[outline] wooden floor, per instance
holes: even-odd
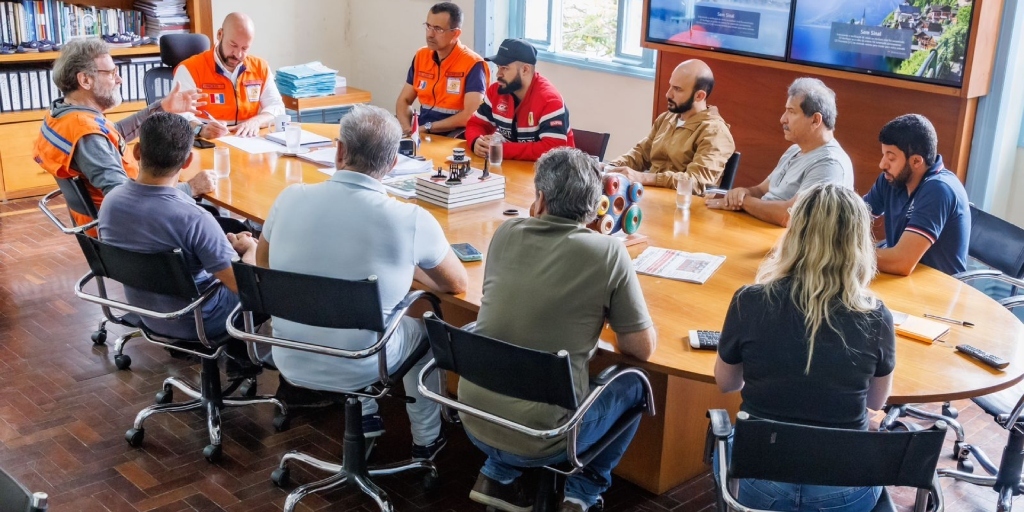
[[[52,511],[280,511],[286,494],[268,480],[282,453],[297,448],[322,456],[340,453],[342,414],[336,407],[297,417],[288,431],[276,434],[271,426],[273,411],[269,405],[228,410],[223,416],[224,458],[220,465],[207,464],[200,451],[207,443],[204,418],[197,414],[160,414],[147,420],[145,445],[138,449],[129,447],[123,437],[137,411],[151,403],[165,376],[197,377],[197,366],[172,358],[160,348],[136,340],[125,350],[133,359],[131,371],[117,371],[109,346],[94,347],[87,338],[101,316],[97,307],[75,299],[72,290],[75,281],[87,270],[74,238],[61,235],[36,209],[34,200],[0,203],[0,465],[33,490],[48,492]],[[457,428],[448,428],[450,443],[436,460],[443,479],[440,493],[425,495],[417,473],[379,479],[400,511],[461,511],[484,510],[467,499],[483,457]],[[706,474],[661,496],[654,496],[618,478],[605,497],[608,511],[701,511],[713,509],[712,481]],[[407,420],[401,405],[390,399],[381,404],[388,430],[370,462],[388,462],[407,458],[410,442]],[[1007,434],[969,402],[957,403],[970,441],[984,447],[997,461]],[[947,511],[994,510],[995,494],[990,490],[944,480]],[[309,497],[302,501],[299,510],[374,511],[374,505],[360,493],[343,489]],[[260,392],[272,393],[277,384],[275,373],[261,375]],[[292,471],[292,482],[306,483],[318,476],[297,468]],[[908,505],[913,496],[906,490],[895,491],[897,501]],[[940,465],[951,466],[954,461],[944,456]]]

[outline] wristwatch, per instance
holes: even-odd
[[[433,122],[427,122],[423,124],[423,126],[424,130],[428,133],[431,133],[432,123]]]
[[[197,123],[197,124],[193,129],[193,133],[195,137],[199,137],[203,127],[203,123]]]

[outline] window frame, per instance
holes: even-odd
[[[547,22],[546,39],[525,38],[526,24],[525,16],[527,0],[509,0],[509,37],[526,39],[538,48],[538,60],[572,66],[578,68],[648,79],[653,79],[655,74],[656,52],[648,48],[642,48],[641,57],[622,53],[623,42],[627,29],[627,23],[623,22],[630,13],[628,7],[631,1],[635,2],[636,8],[642,9],[643,2],[639,0],[618,0],[617,15],[615,52],[610,61],[591,58],[554,50],[556,46],[555,41],[560,38],[561,33],[555,33],[554,28],[561,26],[561,0],[546,0],[548,13]]]

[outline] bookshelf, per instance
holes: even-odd
[[[0,140],[6,141],[0,150],[0,200],[5,201],[13,199],[41,195],[53,189],[55,185],[53,179],[32,160],[32,147],[47,110],[43,109],[0,113]],[[213,26],[211,0],[186,0],[186,8],[193,32],[206,34],[212,40],[214,31]],[[0,69],[18,66],[52,62],[58,57],[59,51],[6,55],[0,55]],[[156,44],[131,48],[113,48],[110,53],[114,57],[159,56],[159,48]],[[75,0],[76,4],[108,8],[131,9],[135,0]],[[123,118],[143,108],[146,102],[134,101],[124,103],[110,112],[108,117],[114,120]]]

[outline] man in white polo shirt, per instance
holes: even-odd
[[[796,201],[798,192],[820,183],[837,183],[853,190],[854,182],[852,162],[833,135],[837,114],[835,93],[818,79],[804,77],[796,79],[789,88],[785,111],[780,120],[786,140],[794,143],[784,153],[776,167],[762,183],[753,187],[738,187],[729,191],[724,198],[706,200],[706,205],[711,208],[742,210],[761,220],[782,226],[788,225],[790,208]]]
[[[439,292],[460,293],[468,286],[466,270],[452,251],[438,222],[423,208],[388,197],[380,180],[395,166],[402,130],[395,116],[376,106],[357,106],[342,119],[336,159],[337,172],[325,184],[294,184],[280,193],[269,214],[256,252],[256,264],[273,269],[357,281],[377,275],[384,315],[388,316],[409,290],[414,279]],[[283,377],[295,385],[321,391],[350,391],[364,388],[379,380],[377,357],[349,360],[275,347],[272,356]],[[406,406],[412,425],[413,458],[431,459],[445,445],[438,405],[423,398],[417,391],[417,376],[430,357],[429,353],[404,377],[405,393],[416,401]],[[368,331],[324,329],[273,319],[274,336],[351,350],[367,348],[376,342],[376,336]],[[422,321],[406,316],[386,347],[389,370],[396,370],[426,338]],[[380,422],[375,401],[363,400],[364,425]],[[367,436],[381,435],[383,427],[364,429]]]

